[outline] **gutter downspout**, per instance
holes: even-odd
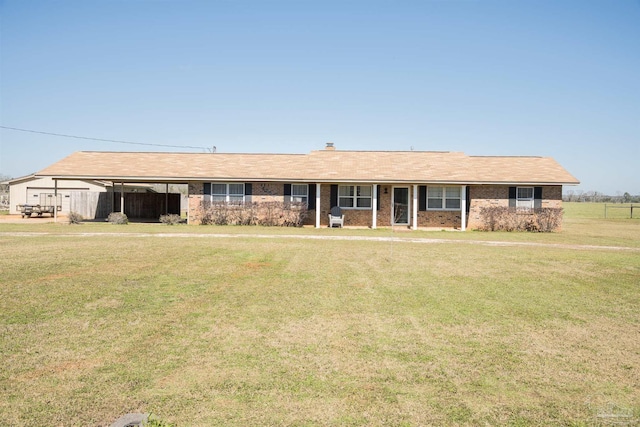
[[[466,186],[462,184],[461,189],[461,231],[465,231],[466,229],[466,196],[467,198],[466,191]]]
[[[316,228],[320,229],[320,212],[321,208],[320,204],[321,196],[321,185],[320,183],[316,183],[316,216],[315,220],[316,224]]]
[[[413,223],[412,228],[413,230],[417,230],[418,226],[418,185],[414,183],[413,188],[413,202],[412,207]]]
[[[376,229],[377,227],[377,214],[378,192],[378,186],[377,184],[373,184],[373,191],[372,212],[372,229]]]

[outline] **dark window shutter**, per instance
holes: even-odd
[[[203,201],[207,202],[211,202],[211,198],[212,184],[210,183],[204,183],[203,193],[204,197],[203,196]]]
[[[314,184],[309,184],[308,187],[308,209],[313,211],[316,207],[316,185]]]
[[[515,208],[516,206],[516,187],[509,187],[509,207],[511,208]]]
[[[292,186],[292,184],[284,184],[284,196],[287,196],[291,196]],[[285,198],[285,201],[287,201],[289,200],[286,200],[286,197]]]
[[[330,196],[330,208],[335,207],[333,206],[338,206],[338,185],[331,185]]]
[[[466,213],[469,214],[471,205],[470,186],[466,186]]]
[[[418,203],[419,211],[426,211],[427,209],[427,186],[419,186],[418,199]]]
[[[252,199],[252,184],[250,183],[245,183],[245,203],[251,203]]]
[[[377,195],[376,193],[377,203],[376,210],[379,211],[381,206],[381,194],[382,188],[379,184],[379,186],[377,186]]]
[[[534,209],[538,209],[542,207],[542,187],[534,187]]]

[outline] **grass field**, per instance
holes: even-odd
[[[232,228],[143,225],[0,224],[0,357],[0,421],[8,426],[106,426],[127,412],[151,412],[179,426],[252,425],[513,425],[597,425],[597,414],[630,411],[637,420],[640,414],[640,220],[603,220],[567,203],[564,231],[555,234],[422,232],[403,233],[390,230],[339,230]],[[305,235],[399,237],[395,240],[312,240],[298,238]],[[439,243],[412,243],[414,237],[447,240]],[[219,232],[235,234],[229,238],[206,235]],[[468,243],[502,241],[505,245]],[[281,236],[260,239],[255,234]]]

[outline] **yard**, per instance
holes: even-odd
[[[564,231],[552,234],[457,232],[400,232],[396,230],[281,229],[186,226],[85,224],[76,226],[57,224],[0,224],[0,358],[0,420],[8,426],[106,426],[127,412],[150,412],[178,426],[253,425],[514,425],[595,425],[608,414],[640,417],[640,220],[600,219],[584,212],[584,207],[567,204]],[[316,236],[354,236],[354,240],[310,239]]]

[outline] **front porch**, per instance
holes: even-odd
[[[325,184],[317,183],[316,188],[315,214],[313,225],[317,228],[328,226],[328,214],[332,206],[340,206],[345,217],[345,226],[357,226],[375,229],[379,227],[406,227],[413,230],[425,228],[441,229],[445,228],[466,230],[467,186],[459,186],[435,187],[442,189],[442,201],[439,208],[436,199],[431,198],[432,208],[428,209],[427,185],[413,184],[378,184],[358,185]],[[449,203],[455,205],[447,207],[446,188],[457,189],[458,193],[456,198],[451,198]],[[370,197],[367,189],[364,196],[358,196],[357,192],[363,189],[358,187],[370,187]],[[352,192],[343,191],[344,187],[354,187]],[[349,203],[349,198],[353,198],[353,203]],[[341,192],[348,195],[342,197]],[[356,205],[360,202],[361,206]],[[453,203],[454,199],[458,201]]]

